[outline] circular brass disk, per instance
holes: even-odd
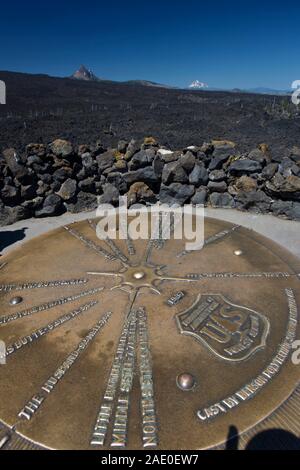
[[[1,259],[0,280],[0,337],[2,348],[0,360],[0,440],[6,448],[100,449],[202,449],[216,447],[225,442],[232,425],[241,436],[267,418],[273,419],[297,387],[300,375],[300,366],[292,363],[294,341],[299,338],[298,318],[300,262],[269,240],[249,230],[220,221],[207,219],[205,225],[205,243],[202,250],[185,252],[185,240],[98,240],[94,221],[86,221],[64,227],[30,241]],[[183,373],[189,373],[196,385],[187,392],[178,386],[177,379]],[[290,430],[298,431],[296,424],[283,419],[271,426],[285,425]],[[15,305],[9,305],[10,298],[22,296],[23,303]],[[299,408],[299,399],[293,409]],[[2,355],[6,345],[6,358]]]

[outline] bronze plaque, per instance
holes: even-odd
[[[292,362],[295,340],[300,339],[298,320],[300,262],[274,243],[250,230],[207,218],[205,225],[205,243],[203,249],[189,252],[185,250],[185,240],[99,240],[95,234],[96,221],[85,221],[64,227],[32,240],[2,258],[0,272],[0,340],[5,347],[0,363],[0,447],[7,449],[17,448],[84,449],[205,449],[220,446],[226,441],[230,426],[234,425],[241,436],[254,431],[258,423],[269,422],[269,427],[295,392],[300,376],[300,366]],[[298,426],[283,419],[288,429],[299,433]],[[293,403],[293,409],[299,409],[299,393]]]

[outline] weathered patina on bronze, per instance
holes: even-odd
[[[292,419],[289,404],[296,414],[300,401],[297,385],[300,378],[300,369],[291,360],[293,341],[300,338],[298,321],[300,262],[275,244],[249,230],[220,221],[207,219],[205,226],[205,245],[201,251],[185,252],[185,241],[170,240],[160,243],[152,241],[98,240],[95,231],[95,222],[86,221],[62,228],[32,240],[1,259],[0,284],[0,339],[6,343],[6,365],[0,365],[0,447],[7,449],[15,448],[88,449],[203,449],[221,446],[226,440],[230,426],[234,425],[242,436],[252,435],[258,427],[283,427],[297,434],[300,426]]]

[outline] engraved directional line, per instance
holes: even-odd
[[[159,249],[163,248],[167,240],[169,240],[174,232],[175,220],[174,214],[170,214],[167,219],[167,223],[164,223],[164,215],[160,213],[159,221],[157,229],[156,236],[150,240],[150,242],[153,246],[153,248]],[[170,224],[169,222],[170,219]]]
[[[202,246],[206,246],[220,240],[224,238],[235,231],[241,227],[237,225],[229,229],[226,229],[219,232],[209,237],[204,241],[204,245]],[[195,253],[195,251],[193,250],[183,250],[176,255],[177,258],[180,258],[189,254]]]
[[[94,242],[78,232],[78,231],[67,226],[63,227],[74,237],[79,240],[87,247],[93,250],[97,253],[99,254],[107,260],[111,261],[115,261],[117,260],[116,256],[110,253]]]
[[[53,374],[41,387],[38,393],[33,396],[25,405],[23,409],[18,413],[18,417],[27,420],[31,420],[48,396],[55,388],[59,381],[63,378],[67,371],[71,368],[78,358],[94,338],[103,328],[107,323],[113,312],[106,312],[100,319],[80,342],[75,349],[65,360]]]
[[[103,240],[115,255],[124,265],[128,266],[130,263],[128,259],[124,253],[119,248],[114,242],[113,240],[108,237],[104,239]],[[90,220],[89,219],[89,223],[92,228],[96,231],[97,229],[97,224],[94,222]]]
[[[90,444],[95,445],[103,446],[107,437],[108,427],[111,421],[112,417],[115,398],[120,383],[126,348],[128,343],[129,329],[135,319],[135,312],[125,319],[115,355],[113,361],[102,403],[97,417]],[[124,439],[124,429],[126,434],[127,426],[127,415],[125,421],[123,424],[123,433],[122,431],[124,446],[126,443],[126,435]]]
[[[220,279],[229,278],[229,279],[236,278],[275,278],[280,279],[285,278],[298,277],[299,274],[279,272],[252,272],[248,273],[226,272],[221,272],[217,273],[188,273],[186,278],[193,280],[199,280],[213,278],[222,278]]]
[[[142,435],[143,447],[145,448],[158,446],[158,429],[155,404],[154,395],[154,385],[152,365],[152,360],[149,341],[149,336],[146,311],[144,308],[139,308],[137,313],[138,323],[139,342],[140,352],[140,368],[139,366],[140,376],[141,404],[142,426]]]
[[[43,288],[52,288],[70,286],[78,285],[87,283],[89,281],[86,279],[74,279],[70,280],[62,280],[46,281],[30,282],[19,284],[0,284],[0,291],[17,291],[30,289]]]
[[[130,417],[130,394],[132,390],[133,379],[136,365],[138,369],[141,394],[140,403],[142,422],[141,442],[144,448],[158,446],[157,425],[154,397],[152,363],[149,342],[146,312],[144,308],[140,308],[136,311],[131,311],[130,315],[126,317],[116,351],[101,406],[95,424],[90,444],[94,446],[104,446],[108,440],[111,447],[123,448],[127,446],[128,438],[128,424]],[[112,431],[109,437],[109,427],[112,423]]]
[[[55,320],[25,336],[21,338],[12,344],[6,347],[6,356],[9,356],[14,353],[18,351],[25,346],[31,344],[37,340],[51,332],[57,328],[63,325],[67,322],[75,318],[84,313],[94,306],[98,304],[98,301],[92,301],[88,303],[81,306],[77,309],[70,312],[59,317]]]
[[[130,236],[129,232],[127,232],[127,237],[126,242],[128,254],[131,256],[134,256],[136,253],[136,251],[132,240]]]
[[[167,223],[163,224],[163,217],[161,213],[160,213],[158,218],[156,219],[154,228],[153,232],[154,232],[153,236],[150,239],[146,247],[145,256],[145,262],[150,264],[150,258],[152,254],[152,249],[157,249],[159,250],[163,248],[166,242],[170,238],[174,231],[175,219],[173,214],[170,215],[170,224]]]
[[[125,447],[127,441],[129,409],[130,403],[130,394],[132,390],[136,358],[136,313],[132,312],[129,322],[127,341],[124,354],[124,361],[121,370],[119,388],[116,398],[116,403],[110,447]]]
[[[8,323],[30,315],[56,307],[76,300],[89,295],[92,295],[101,291],[105,288],[100,287],[99,288],[95,288],[72,295],[62,298],[51,301],[34,307],[10,314],[6,315],[0,317],[0,325]]]

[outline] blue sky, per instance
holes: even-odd
[[[300,36],[299,32],[300,2],[287,0],[283,2],[231,0],[200,1],[114,0],[109,2],[68,0],[36,1],[1,2],[0,51],[0,70],[9,70],[33,73],[45,73],[57,76],[68,76],[82,63],[88,66],[100,77],[116,80],[145,79],[177,86],[186,86],[194,79],[206,82],[212,87],[243,88],[262,86],[287,90],[293,81],[300,78]]]

